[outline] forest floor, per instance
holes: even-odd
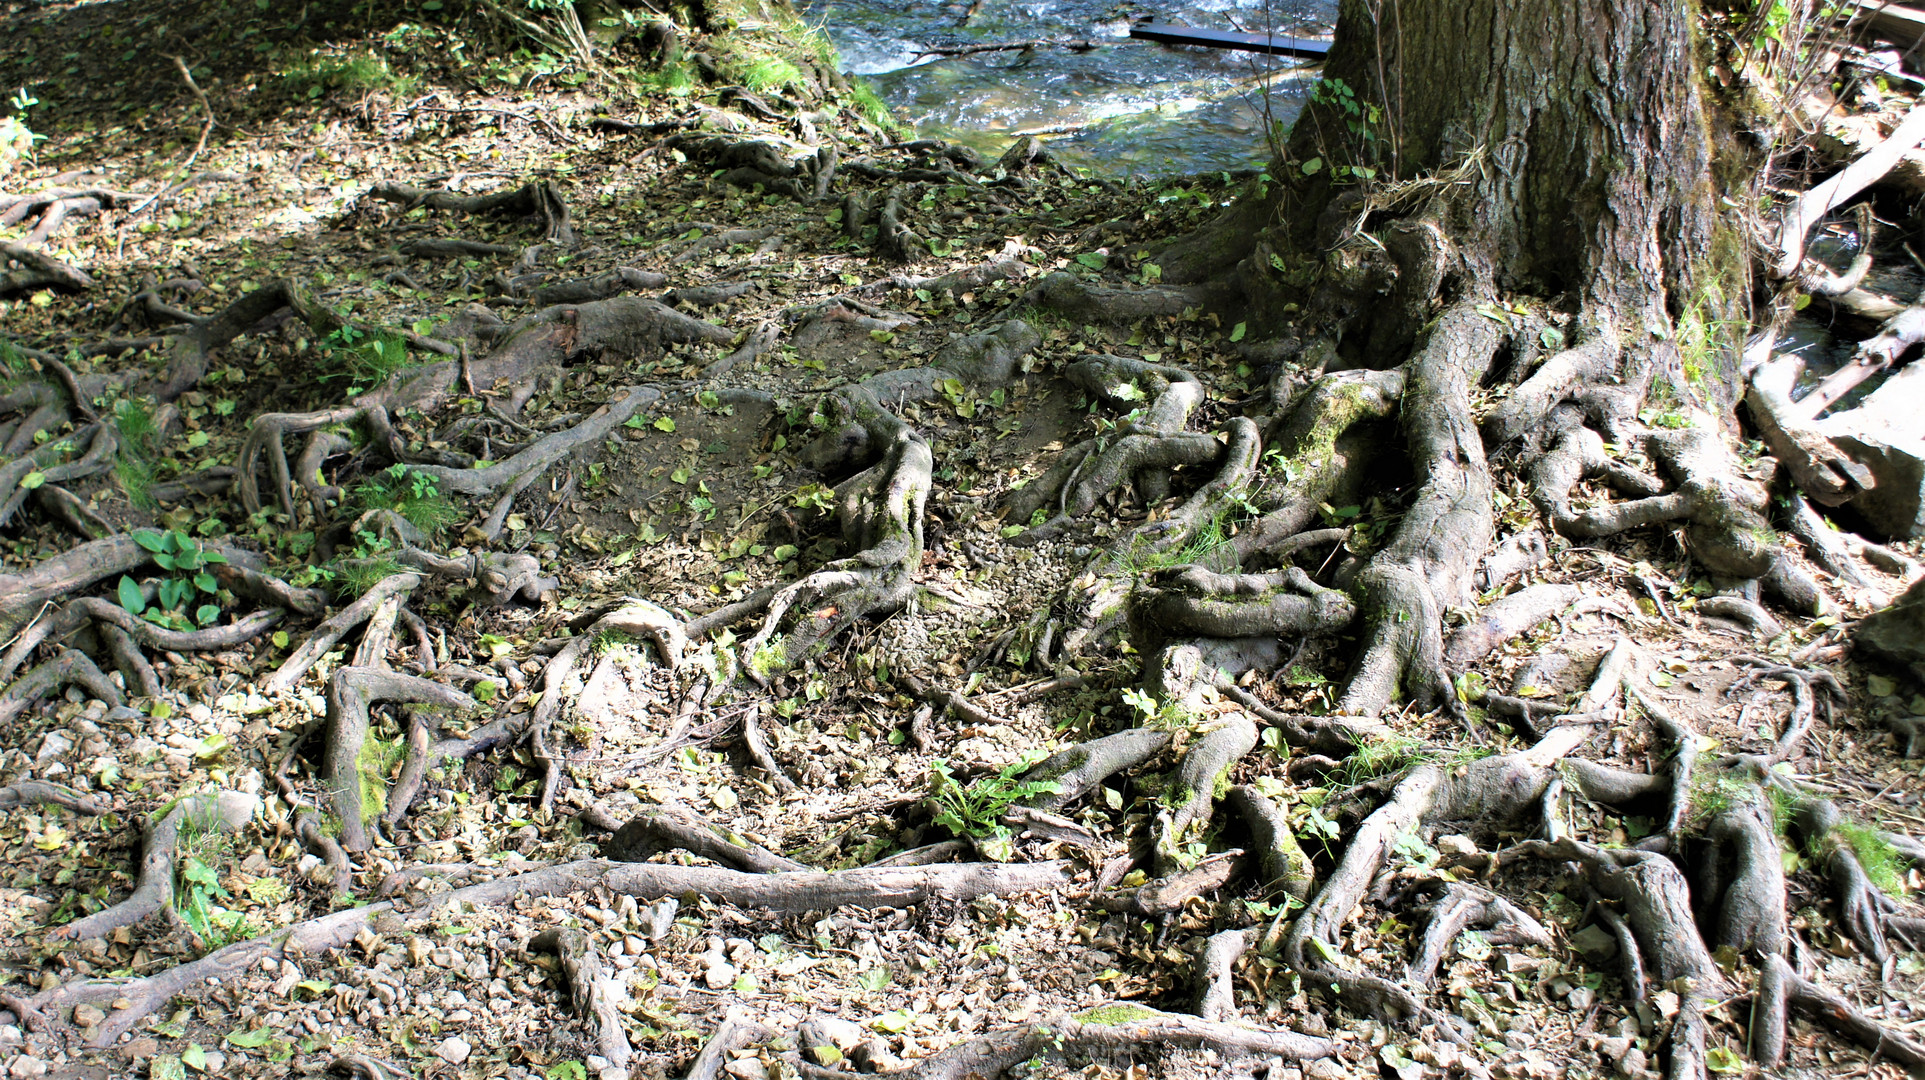
[[[429,356],[391,336],[319,335],[299,318],[246,327],[178,403],[177,424],[141,448],[143,405],[101,401],[135,454],[74,489],[105,522],[252,547],[282,579],[351,600],[391,542],[356,518],[382,506],[417,517],[433,550],[525,553],[554,581],[538,602],[490,603],[453,580],[422,584],[391,653],[397,670],[479,670],[478,708],[439,731],[450,742],[539,708],[552,655],[627,597],[698,615],[848,555],[831,524],[832,482],[798,457],[822,394],[923,361],[956,338],[997,329],[1046,273],[1153,284],[1155,267],[1119,256],[1122,246],[1183,233],[1253,180],[1219,175],[1119,184],[1038,167],[960,171],[936,148],[892,143],[856,95],[820,84],[749,25],[713,62],[726,78],[687,94],[641,85],[621,66],[631,36],[597,73],[530,44],[517,55],[428,4],[281,26],[288,6],[237,19],[228,4],[131,0],[110,5],[6,4],[0,86],[31,89],[30,125],[46,136],[0,189],[107,188],[141,198],[68,221],[46,243],[94,280],[89,291],[32,290],[0,301],[0,332],[67,361],[76,376],[161,368],[168,309],[206,317],[279,278],[356,323],[451,341],[535,310],[534,287],[630,267],[669,305],[728,331],[723,339],[588,357],[524,390],[462,387],[447,411],[474,421],[459,436],[398,408],[394,429],[413,450],[465,449],[477,459],[571,427],[638,384],[662,395],[541,477],[485,536],[492,497],[464,502],[353,448],[328,470],[337,503],[248,511],[225,485],[162,502],[150,489],[241,462],[254,417],[329,409]],[[153,976],[229,945],[382,899],[394,902],[344,946],[263,961],[186,992],[101,1048],[87,1045],[103,1006],[0,1024],[0,1060],[10,1076],[302,1076],[356,1054],[400,1075],[567,1078],[619,1074],[538,935],[577,927],[609,972],[637,1076],[682,1076],[727,1014],[775,1029],[726,1065],[732,1077],[792,1074],[796,1025],[819,1014],[862,1068],[889,1070],[981,1033],[1118,1000],[1188,1012],[1206,938],[1222,929],[1266,925],[1289,905],[1254,888],[1205,891],[1153,924],[1090,903],[1091,879],[1141,837],[1173,775],[1167,749],[1069,811],[1093,842],[978,835],[978,848],[1021,862],[1075,859],[1070,886],[908,906],[778,915],[689,895],[664,907],[594,889],[448,907],[437,893],[603,854],[607,823],[674,806],[809,868],[850,869],[948,837],[924,804],[946,769],[980,792],[1064,745],[1134,726],[1141,658],[1125,643],[1042,673],[1022,665],[1023,636],[1111,537],[1170,508],[1119,492],[1056,539],[1026,546],[1002,499],[1120,418],[1062,376],[1076,360],[1113,353],[1188,369],[1207,383],[1202,431],[1268,391],[1237,322],[1194,312],[1119,322],[1048,315],[1008,383],[901,405],[934,453],[923,555],[903,610],[854,627],[796,671],[691,705],[687,671],[720,661],[759,619],[695,643],[678,670],[652,664],[641,636],[595,630],[583,686],[548,734],[560,784],[544,809],[545,761],[525,742],[432,761],[410,813],[352,859],[349,891],[297,833],[297,804],[325,790],[317,721],[338,649],[284,693],[263,686],[315,627],[316,613],[226,649],[153,654],[163,693],[115,706],[76,687],[0,725],[0,781],[45,780],[90,793],[104,814],[28,805],[0,813],[0,989],[12,1007],[76,979]],[[1243,1021],[1337,1040],[1338,1056],[1274,1067],[1268,1076],[1639,1076],[1678,997],[1664,987],[1635,1005],[1570,873],[1528,861],[1494,871],[1503,893],[1550,929],[1551,946],[1459,938],[1434,980],[1434,1007],[1469,1022],[1464,1044],[1339,1011],[1254,949],[1234,982]],[[1648,530],[1595,547],[1556,543],[1527,581],[1578,586],[1585,602],[1478,663],[1459,688],[1502,687],[1549,701],[1580,693],[1620,637],[1635,646],[1628,679],[1717,748],[1771,747],[1793,698],[1778,682],[1738,685],[1756,656],[1781,662],[1905,586],[1898,576],[1836,589],[1840,610],[1763,637],[1695,610],[1703,590],[1671,533]],[[1819,714],[1791,769],[1857,822],[1925,835],[1925,780],[1883,721],[1925,711],[1916,687],[1829,651],[1847,703]],[[1320,868],[1357,822],[1354,800],[1409,765],[1524,746],[1509,727],[1403,712],[1375,754],[1324,774],[1294,767],[1290,747],[1266,739],[1230,775],[1277,800]],[[837,190],[902,191],[925,248],[906,268],[842,226],[848,204],[743,188],[670,134],[703,131],[796,143],[796,118],[843,143]],[[1798,954],[1863,1011],[1895,1030],[1925,1035],[1925,956],[1899,942],[1883,972],[1829,919],[1830,891],[1793,853],[1789,905]],[[1462,862],[1512,838],[1466,823],[1399,840],[1392,879],[1350,919],[1342,951],[1360,965],[1403,964],[1416,937],[1409,896],[1473,875]],[[184,796],[226,790],[262,799],[242,825],[182,838],[172,916],[69,943],[49,931],[127,899],[141,870],[144,828]],[[539,216],[463,214],[371,198],[377,184],[504,194],[536,181],[562,192],[578,244],[543,247]],[[1242,687],[1282,714],[1327,714],[1356,642],[1335,635]],[[1202,1050],[1041,1066],[1039,1076],[1214,1076],[1264,1066]],[[77,543],[54,516],[32,510],[0,531],[0,572],[21,573]],[[1361,551],[1394,522],[1409,476],[1394,475],[1326,518]],[[1797,1027],[1789,1071],[1896,1077],[1899,1067]],[[1662,771],[1667,744],[1629,722],[1597,739],[1596,761]],[[1016,269],[971,288],[863,287],[905,272],[931,279],[1008,253]],[[1602,844],[1631,844],[1659,826],[1578,802],[1571,826]],[[403,765],[411,720],[398,710],[371,721],[384,777]],[[1521,480],[1500,493],[1500,533],[1536,523]],[[905,677],[962,694],[975,708],[917,716],[925,698]],[[1713,1046],[1743,1047],[1742,998],[1714,1019]],[[740,737],[745,717],[764,732],[787,789]],[[1879,866],[1894,898],[1925,888],[1919,868]],[[719,366],[766,323],[783,330],[774,348]],[[1225,819],[1192,855],[1240,846],[1240,825]],[[420,240],[495,244],[439,259]],[[190,60],[203,102],[168,57]],[[218,621],[247,605],[222,591]]]

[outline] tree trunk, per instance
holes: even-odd
[[[1623,331],[1657,330],[1702,288],[1716,228],[1711,136],[1694,60],[1696,6],[1679,0],[1572,0],[1552,5],[1525,0],[1345,0],[1324,77],[1355,95],[1323,92],[1294,130],[1290,148],[1299,161],[1322,156],[1326,186],[1342,180],[1336,167],[1365,165],[1395,182],[1452,176],[1450,232],[1472,272],[1507,292],[1576,296],[1589,321],[1612,320]]]

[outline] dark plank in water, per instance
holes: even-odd
[[[1214,30],[1164,24],[1146,23],[1132,27],[1129,37],[1168,44],[1185,45],[1321,59],[1326,56],[1330,43],[1326,40],[1298,38],[1285,35],[1261,34]]]

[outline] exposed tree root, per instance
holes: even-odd
[[[840,632],[864,617],[896,611],[911,598],[923,551],[924,507],[932,481],[933,459],[927,443],[911,429],[899,426],[887,458],[838,488],[838,514],[845,543],[858,554],[831,563],[781,590],[771,600],[763,628],[744,645],[745,669],[760,679],[810,658]],[[779,630],[785,633],[779,642],[771,641]],[[799,612],[794,619],[784,621],[791,611]]]
[[[1467,407],[1469,387],[1482,375],[1499,343],[1494,324],[1464,303],[1445,311],[1426,345],[1407,363],[1403,415],[1420,486],[1395,534],[1358,577],[1360,615],[1365,627],[1365,646],[1338,709],[1349,715],[1376,715],[1399,688],[1425,708],[1453,700],[1448,670],[1444,669],[1440,631],[1442,610],[1471,600],[1471,573],[1494,535],[1491,484],[1481,441]]]
[[[1451,669],[1461,670],[1513,639],[1528,632],[1575,603],[1583,591],[1574,585],[1532,585],[1501,598],[1479,611],[1477,620],[1449,635],[1444,642],[1443,660]]]
[[[1148,761],[1169,744],[1171,737],[1168,732],[1138,727],[1071,746],[1044,759],[1023,775],[1024,782],[1054,782],[1055,791],[1031,796],[1022,805],[1045,811],[1059,810],[1087,794],[1109,776]]]
[[[446,210],[465,214],[512,213],[537,218],[541,221],[546,242],[573,248],[577,242],[570,220],[569,210],[558,189],[550,182],[531,183],[508,191],[476,196],[467,196],[447,190],[426,190],[394,182],[385,182],[371,187],[366,197],[402,205],[405,211],[423,207],[434,210]]]
[[[552,952],[557,955],[574,1011],[592,1025],[597,1052],[617,1068],[626,1069],[633,1054],[618,1007],[622,992],[616,981],[604,970],[601,958],[580,929],[549,930],[529,940],[529,952]]]
[[[1764,959],[1752,1010],[1751,1056],[1762,1068],[1775,1069],[1783,1063],[1788,1027],[1788,1011],[1794,1007],[1823,1029],[1845,1035],[1875,1055],[1910,1069],[1925,1067],[1925,1046],[1871,1019],[1845,999],[1796,973],[1782,957],[1770,954]]]
[[[0,258],[21,264],[19,269],[6,269],[0,261],[0,296],[49,288],[77,291],[90,290],[94,284],[92,278],[84,272],[37,249],[12,241],[0,241]]]
[[[347,909],[218,950],[146,978],[75,980],[36,995],[30,1003],[37,1011],[66,1011],[76,1004],[120,1002],[95,1029],[88,1045],[109,1046],[137,1023],[173,999],[205,993],[211,979],[227,979],[258,966],[263,958],[316,954],[346,946],[378,917],[392,913],[410,930],[432,924],[447,904],[491,905],[544,896],[574,895],[598,887],[643,901],[695,892],[717,902],[784,913],[851,907],[906,907],[940,898],[965,901],[978,897],[1063,888],[1069,883],[1073,868],[1063,861],[1027,864],[950,864],[923,868],[751,874],[730,870],[588,860],[560,865],[442,893],[432,905],[402,912],[389,900]]]
[[[618,609],[597,619],[587,632],[572,639],[561,649],[544,669],[542,698],[529,721],[527,732],[544,767],[544,782],[539,806],[545,811],[550,810],[559,788],[561,760],[547,749],[547,741],[554,722],[568,697],[568,686],[583,653],[595,644],[600,634],[614,632],[644,636],[654,641],[666,666],[673,670],[680,664],[687,640],[677,620],[665,610],[647,601],[631,600]]]
[[[1298,900],[1307,899],[1314,884],[1314,869],[1280,807],[1249,785],[1238,785],[1226,791],[1225,804],[1244,821],[1251,834],[1250,850],[1256,855],[1260,882]]]
[[[100,805],[91,798],[62,785],[42,781],[22,780],[0,788],[0,810],[29,806],[51,805],[89,816],[105,813],[107,808]]]
[[[735,1009],[729,1009],[692,1064],[685,1080],[719,1080],[733,1053],[742,1048],[771,1038],[775,1033],[766,1026],[748,1019]]]
[[[347,666],[335,672],[328,681],[322,774],[326,779],[328,799],[338,819],[341,846],[349,852],[366,852],[373,844],[374,819],[386,809],[387,777],[374,767],[366,755],[370,705],[384,700],[470,710],[478,707],[471,697],[442,684],[376,667]]]
[[[677,807],[660,807],[645,811],[620,828],[604,844],[604,857],[621,862],[646,862],[654,855],[665,851],[684,850],[737,870],[755,873],[768,873],[809,870],[805,865],[771,852],[761,846],[741,840],[690,811]]]
[[[1368,816],[1352,834],[1341,859],[1284,937],[1281,954],[1285,962],[1301,973],[1307,986],[1331,987],[1347,1005],[1373,1015],[1399,1015],[1407,1019],[1430,1016],[1430,1010],[1411,991],[1384,978],[1336,966],[1337,936],[1375,877],[1391,845],[1399,836],[1432,820],[1507,821],[1536,810],[1558,762],[1589,735],[1585,727],[1569,726],[1555,729],[1527,751],[1479,760],[1454,773],[1426,763],[1415,767],[1395,786],[1391,799]]]
[[[397,573],[383,579],[345,608],[331,616],[311,632],[307,639],[288,656],[276,671],[263,681],[263,689],[270,694],[288,690],[350,631],[368,620],[377,608],[390,596],[404,596],[420,585],[421,576],[411,573]]]
[[[1028,1060],[1065,1060],[1124,1052],[1151,1054],[1168,1047],[1212,1049],[1229,1057],[1261,1053],[1297,1062],[1332,1056],[1337,1050],[1331,1042],[1289,1031],[1263,1031],[1181,1014],[1161,1012],[1128,1002],[1108,1005],[971,1039],[894,1074],[914,1080],[963,1080],[968,1077],[999,1077]]]
[[[39,700],[68,685],[78,685],[94,696],[117,706],[123,702],[120,692],[85,654],[75,649],[61,648],[54,658],[30,670],[0,692],[0,723],[10,722]]]
[[[102,937],[118,928],[132,926],[157,913],[171,909],[174,897],[177,850],[184,834],[190,836],[211,831],[236,832],[245,826],[262,807],[259,798],[236,792],[187,796],[172,803],[158,819],[148,822],[136,888],[126,901],[49,931],[50,938],[76,940]]]

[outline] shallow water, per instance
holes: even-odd
[[[1141,9],[1087,0],[809,0],[804,10],[838,46],[846,70],[863,76],[924,135],[940,137],[997,153],[1019,134],[1041,134],[1059,160],[1109,176],[1181,173],[1253,167],[1267,159],[1264,134],[1272,122],[1291,123],[1316,77],[1316,67],[1294,58],[1155,44],[1127,38],[1132,15],[1213,29],[1273,30],[1307,36],[1328,35],[1335,0],[1191,0],[1169,8]],[[917,60],[924,47],[997,43],[1032,39],[1101,41],[1086,53],[1057,48]]]

